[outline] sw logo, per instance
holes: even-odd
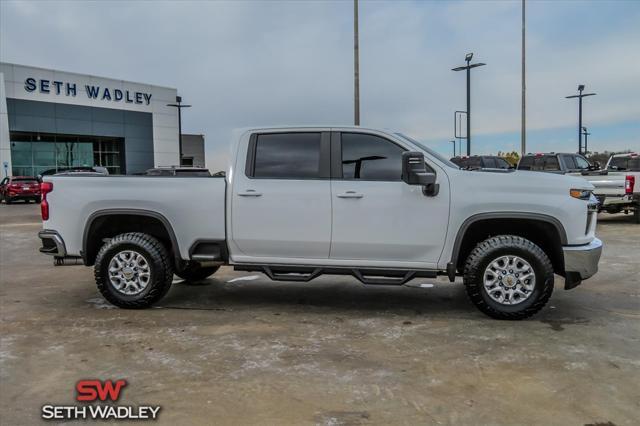
[[[41,417],[46,420],[157,420],[161,406],[141,405],[137,406],[115,405],[122,395],[122,390],[129,384],[126,379],[110,380],[89,379],[78,381],[75,386],[76,393],[75,398],[82,405],[59,405],[49,404],[42,407]]]
[[[115,402],[119,399],[122,388],[126,387],[128,381],[121,379],[116,381],[108,380],[102,381],[93,379],[95,380],[82,380],[77,382],[76,387],[77,394],[75,399],[80,402],[92,402],[97,400],[104,401],[108,399]]]

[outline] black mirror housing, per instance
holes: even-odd
[[[415,152],[409,151],[402,154],[402,180],[409,185],[419,185],[423,186],[423,193],[428,196],[434,196],[438,194],[439,186],[436,182],[436,174],[428,171],[425,162],[423,152]]]

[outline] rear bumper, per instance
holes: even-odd
[[[12,200],[25,199],[33,199],[40,198],[41,194],[39,193],[8,193],[7,192],[6,197],[12,199]]]
[[[565,275],[565,289],[570,289],[579,285],[582,281],[591,277],[598,271],[598,264],[601,256],[603,245],[601,240],[596,238],[589,244],[577,246],[567,246],[563,247]]]
[[[53,256],[58,257],[64,257],[67,255],[66,248],[64,242],[62,238],[57,231],[49,230],[43,230],[38,233],[38,237],[41,239],[42,247],[38,250],[42,253]]]

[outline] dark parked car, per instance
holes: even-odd
[[[458,156],[454,157],[449,160],[461,168],[470,170],[485,169],[510,169],[514,167],[503,158],[498,156],[482,155],[476,155],[472,156]]]
[[[541,171],[561,174],[584,175],[595,173],[600,173],[600,164],[591,164],[583,155],[572,153],[530,153],[523,156],[520,160],[517,167],[518,170]]]
[[[20,200],[24,200],[25,202],[34,201],[39,203],[41,199],[40,185],[35,177],[19,176],[15,176],[11,177],[5,177],[0,183],[0,197],[6,204],[10,204],[15,201]]]
[[[142,175],[151,176],[212,176],[208,169],[196,167],[158,167],[156,168],[149,169]]]

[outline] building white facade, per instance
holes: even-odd
[[[177,108],[166,105],[176,101],[177,89],[67,72],[6,63],[0,63],[0,154],[1,174],[35,175],[46,169],[76,166],[105,166],[113,173],[137,173],[152,167],[179,165],[178,119]]]

